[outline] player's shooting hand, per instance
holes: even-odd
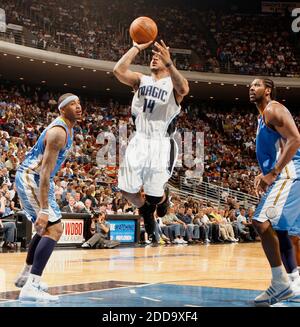
[[[144,50],[150,46],[153,42],[154,41],[147,42],[149,43],[139,44],[134,41],[133,42],[133,46],[139,47],[137,48],[141,51]]]
[[[155,46],[157,50],[152,50],[152,52],[158,56],[162,61],[165,65],[171,62],[171,58],[170,54],[169,47],[168,48],[162,39],[161,42],[162,43],[155,42],[154,45]]]
[[[44,233],[46,229],[48,222],[48,218],[49,218],[48,214],[43,213],[39,212],[36,222],[34,224],[35,229],[38,234],[42,236]]]

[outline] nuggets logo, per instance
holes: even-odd
[[[276,217],[277,215],[277,209],[273,206],[271,206],[267,208],[266,211],[266,215],[268,219],[272,219]]]

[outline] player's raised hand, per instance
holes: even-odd
[[[138,48],[140,51],[144,50],[150,46],[153,42],[153,41],[148,42],[143,44],[139,44],[134,41],[133,42],[133,46]]]
[[[152,52],[158,56],[162,61],[165,65],[170,63],[171,62],[171,58],[169,48],[164,42],[165,41],[161,40],[161,43],[155,42],[154,45],[155,46],[157,50],[152,50]]]

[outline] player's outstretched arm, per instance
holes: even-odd
[[[121,58],[116,64],[114,67],[113,72],[117,79],[121,82],[132,87],[136,90],[138,87],[140,83],[140,79],[142,75],[141,73],[130,71],[129,67],[133,60],[139,52],[147,48],[152,42],[152,41],[145,44],[138,44],[134,42],[133,43],[133,47],[130,48]]]
[[[168,69],[173,83],[174,88],[179,97],[179,99],[180,103],[184,96],[188,94],[189,92],[189,87],[188,82],[183,76],[177,69],[172,62],[169,50],[169,46],[168,48],[162,39],[160,44],[157,42],[153,43],[157,49],[157,51],[153,50],[151,51],[160,57],[162,61]]]

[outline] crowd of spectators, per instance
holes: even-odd
[[[77,1],[73,3],[66,0],[53,0],[49,1],[33,0],[24,2],[20,0],[3,0],[0,6],[6,10],[8,22],[18,24],[27,28],[33,37],[26,36],[22,42],[42,49],[68,53],[83,57],[113,61],[117,61],[131,45],[128,30],[131,22],[138,16],[147,16],[155,18],[159,28],[159,34],[158,39],[164,39],[171,48],[174,60],[178,68],[184,70],[222,72],[234,72],[240,74],[260,74],[280,76],[299,76],[300,70],[295,51],[295,41],[291,36],[290,20],[283,16],[238,14],[231,12],[227,13],[211,11],[204,11],[179,3],[171,5],[167,2],[161,3],[157,6],[142,0],[131,3],[122,0],[102,1]],[[151,54],[150,49],[136,58],[135,64],[149,65]],[[7,39],[15,39],[11,32]]]
[[[289,17],[272,15],[258,15],[226,14],[218,15],[213,11],[209,15],[205,16],[206,23],[210,31],[213,35],[217,44],[217,58],[221,65],[225,66],[228,70],[241,74],[255,75],[288,76],[292,76],[299,75],[300,70],[299,63],[296,59],[290,27],[291,23]]]

